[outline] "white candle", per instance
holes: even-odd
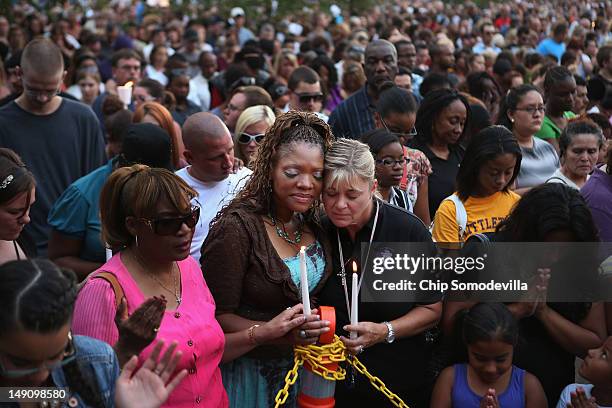
[[[132,96],[132,86],[133,84],[131,80],[124,85],[122,86],[118,86],[117,89],[119,99],[123,102],[126,108],[130,105]]]
[[[108,261],[112,258],[113,254],[111,249],[107,247],[108,248],[105,248],[106,257],[106,261]]]
[[[358,276],[356,272],[357,267],[355,262],[353,260],[352,286],[351,297],[351,309],[350,313],[351,325],[356,325],[358,322],[358,293],[359,291]],[[350,338],[354,339],[358,337],[358,333],[354,331],[350,333]]]
[[[308,317],[311,313],[309,294],[309,288],[308,281],[306,264],[305,255],[305,248],[303,245],[300,250],[300,277],[302,298],[302,302],[304,310],[304,314]]]

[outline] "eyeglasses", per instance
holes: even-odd
[[[25,81],[23,84],[24,91],[23,91],[26,95],[27,96],[31,98],[38,99],[44,96],[48,99],[50,99],[57,95],[59,91],[59,87],[52,91],[46,91],[36,90],[29,88],[29,86],[25,84]]]
[[[299,99],[299,102],[303,104],[306,103],[310,102],[311,100],[315,102],[321,102],[323,99],[323,94],[319,92],[320,93],[296,93],[296,95]]]
[[[255,143],[259,144],[263,141],[265,134],[263,133],[253,135],[246,133],[243,132],[238,138],[238,142],[242,144],[249,144],[254,141],[255,141]]]
[[[396,165],[402,166],[410,162],[410,159],[407,157],[403,157],[403,158],[399,160],[395,160],[387,158],[383,159],[376,159],[375,162],[377,164],[381,164],[384,166],[389,167],[393,167]]]
[[[528,113],[533,116],[536,112],[540,113],[545,114],[546,110],[545,106],[540,106],[536,107],[518,108],[516,108],[515,111],[523,111]]]
[[[187,225],[191,230],[195,227],[199,219],[200,213],[200,207],[192,207],[191,213],[180,217],[163,218],[151,220],[145,219],[144,220],[156,235],[163,236],[174,235],[180,230],[183,224]]]
[[[384,127],[390,132],[395,134],[399,136],[403,136],[411,139],[415,137],[418,134],[416,129],[413,125],[413,128],[408,132],[406,132],[402,129],[393,128],[389,126],[388,125],[382,117],[382,115],[380,115],[380,119]]]
[[[76,357],[76,350],[71,333],[69,331],[68,336],[68,342],[66,348],[62,354],[61,360],[49,363],[46,362],[39,366],[34,368],[20,369],[6,369],[6,368],[0,359],[0,377],[11,378],[19,378],[31,375],[39,372],[44,369],[51,371],[64,366],[73,361]]]

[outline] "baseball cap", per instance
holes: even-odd
[[[245,16],[245,14],[244,10],[240,7],[235,7],[231,9],[230,16],[233,18],[235,18],[239,16]]]
[[[162,128],[150,123],[138,123],[130,125],[124,138],[122,144],[122,155],[124,160],[132,164],[144,164],[150,167],[155,167],[164,168],[173,171],[174,167],[172,163],[172,144],[169,134]]]

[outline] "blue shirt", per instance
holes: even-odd
[[[88,384],[95,390],[101,404],[106,408],[113,408],[115,405],[114,401],[116,381],[120,374],[119,364],[114,350],[107,343],[85,336],[74,336],[73,341],[76,351],[76,360],[63,367],[58,367],[51,372],[51,379],[54,386],[60,388],[68,388],[68,395],[63,406],[88,407],[83,398],[75,389],[75,384]],[[74,362],[78,368],[78,378],[70,378],[66,374],[68,365],[73,367]],[[0,403],[0,407],[4,408],[13,407],[18,408],[20,404],[12,403]]]
[[[76,350],[76,360],[80,373],[80,379],[69,379],[73,382],[79,381],[82,383],[86,381],[97,389],[97,394],[106,407],[110,408],[114,407],[115,384],[120,372],[118,360],[114,351],[110,345],[99,340],[84,336],[74,336],[73,340]],[[51,375],[54,383],[58,387],[65,387],[70,388],[72,392],[70,398],[76,398],[79,403],[77,406],[82,407],[88,406],[83,402],[83,397],[74,392],[74,385],[72,388],[66,375],[64,367],[60,367],[52,371]]]
[[[336,138],[340,138],[359,139],[365,133],[376,128],[375,124],[373,112],[375,112],[375,108],[367,93],[367,83],[365,86],[338,105],[329,118],[329,123]]]
[[[101,239],[101,223],[99,215],[99,197],[104,184],[112,172],[116,160],[112,160],[85,176],[77,180],[65,190],[55,203],[49,213],[48,222],[53,229],[74,239],[81,239],[83,243],[79,258],[94,262],[105,262],[105,249]]]
[[[546,38],[540,42],[536,49],[537,52],[545,56],[550,55],[555,56],[558,62],[560,62],[562,56],[566,49],[565,43],[557,43],[551,38]]]

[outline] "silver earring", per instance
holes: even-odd
[[[135,239],[135,243],[137,248],[139,246],[138,241],[138,237],[136,234]]]

